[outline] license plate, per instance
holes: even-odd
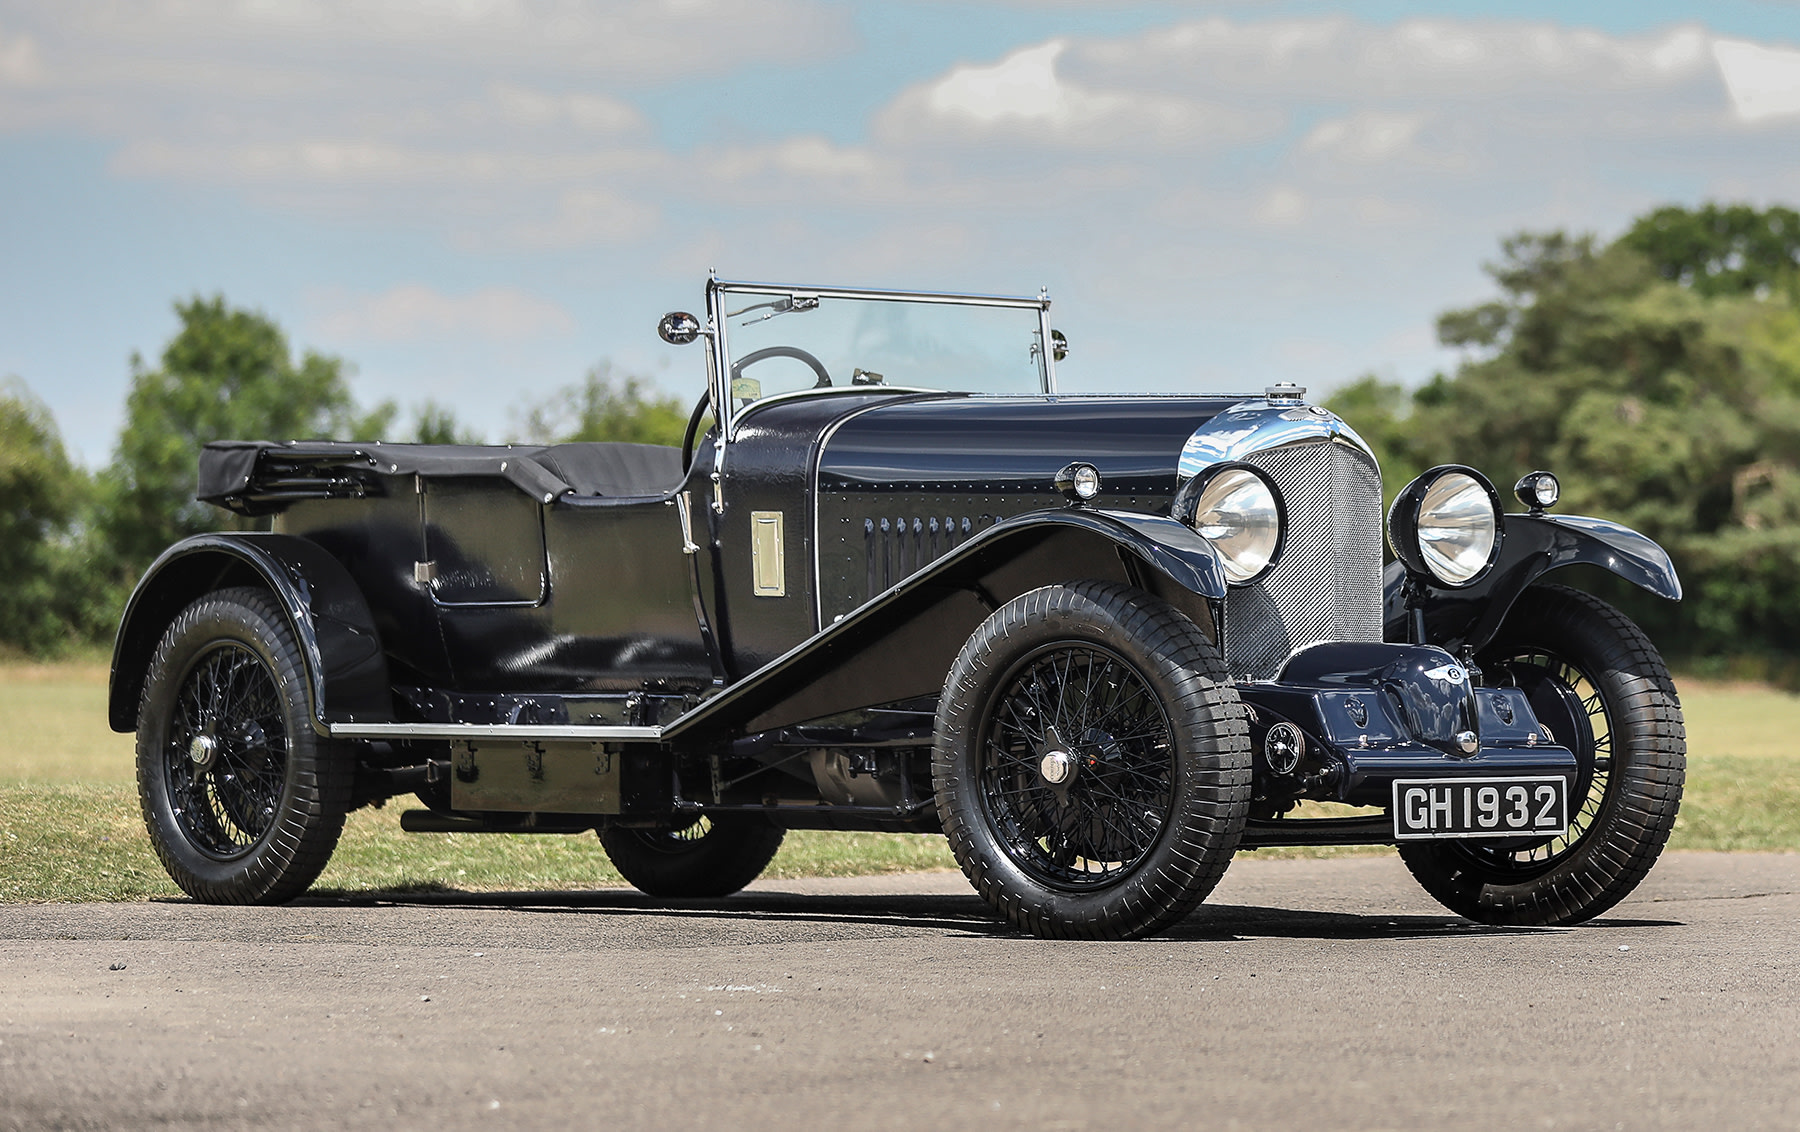
[[[1497,777],[1417,780],[1396,780],[1393,784],[1393,815],[1395,836],[1397,840],[1536,836],[1553,837],[1566,833],[1568,825],[1567,785],[1562,777]]]

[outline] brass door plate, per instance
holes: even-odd
[[[783,513],[779,511],[754,511],[750,513],[753,595],[758,596],[785,597]]]

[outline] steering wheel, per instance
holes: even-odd
[[[788,357],[800,361],[812,369],[819,379],[813,388],[830,388],[833,384],[826,368],[815,356],[797,347],[782,345],[776,345],[757,350],[735,361],[730,369],[730,377],[734,380],[741,376],[742,370],[748,366],[767,359],[777,357]]]

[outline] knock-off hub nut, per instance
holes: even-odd
[[[1059,750],[1054,750],[1045,754],[1040,761],[1040,773],[1047,782],[1053,785],[1062,785],[1073,775],[1075,768],[1075,760],[1069,753]]]
[[[204,770],[213,760],[218,746],[217,738],[209,735],[202,734],[194,736],[189,745],[188,756],[192,764]]]

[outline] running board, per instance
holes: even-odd
[[[662,726],[590,725],[396,723],[332,723],[327,730],[331,738],[360,739],[483,740],[660,742],[665,730]]]

